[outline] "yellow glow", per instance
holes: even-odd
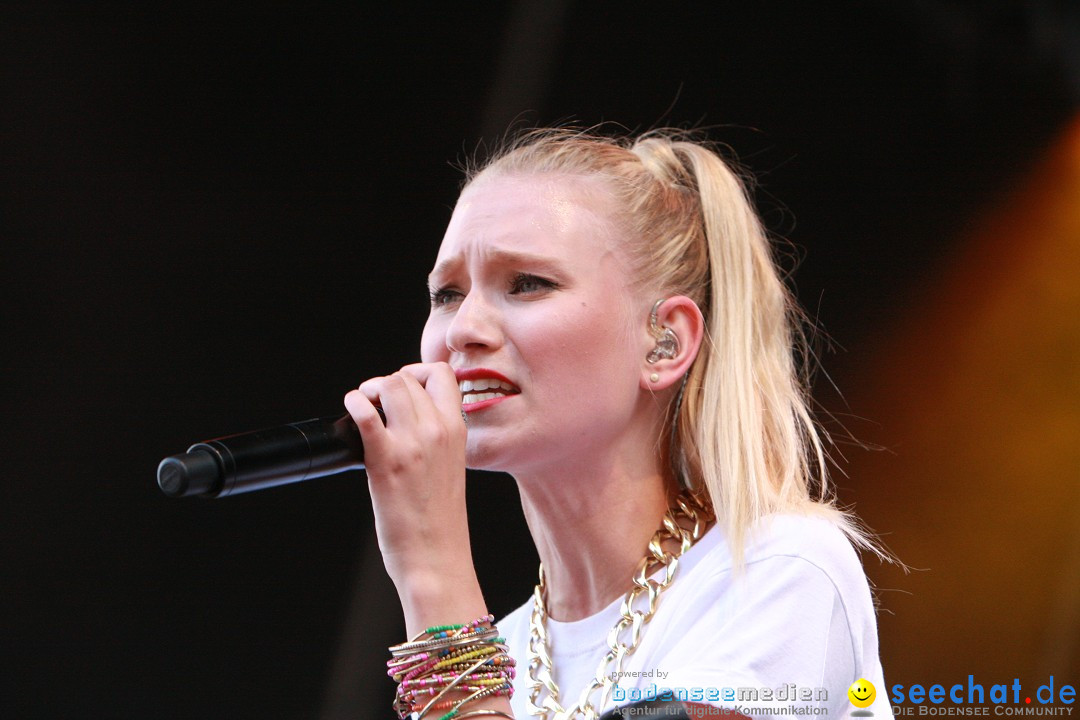
[[[871,566],[886,613],[880,618],[887,683],[945,682],[974,673],[994,682],[1015,678],[1080,678],[1080,312],[1080,116],[1014,192],[984,210],[945,267],[934,273],[935,295],[916,300],[905,323],[881,349],[851,406],[882,425],[878,441],[891,453],[859,453],[848,470],[858,483],[859,511],[904,561],[923,570],[908,576]]]

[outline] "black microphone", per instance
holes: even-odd
[[[207,498],[218,498],[302,481],[364,467],[364,455],[361,435],[350,415],[318,418],[271,428],[212,439],[192,445],[186,453],[166,457],[158,464],[157,481],[162,492],[172,497],[200,496]]]

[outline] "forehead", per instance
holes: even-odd
[[[594,260],[614,254],[620,236],[614,200],[605,182],[599,178],[564,175],[481,175],[463,191],[455,208],[438,254],[437,267],[472,254],[480,256],[496,251],[558,256],[590,257]]]

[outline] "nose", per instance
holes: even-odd
[[[474,291],[466,295],[455,312],[447,330],[446,343],[449,350],[460,353],[497,347],[501,341],[502,335],[499,324],[499,316],[497,308],[487,301],[480,292]]]

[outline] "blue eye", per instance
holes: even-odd
[[[431,306],[435,307],[447,305],[457,300],[461,297],[461,293],[455,290],[446,288],[436,288],[429,291]]]
[[[529,294],[557,287],[557,283],[535,275],[524,273],[519,273],[513,277],[510,286],[510,290],[511,294]]]

